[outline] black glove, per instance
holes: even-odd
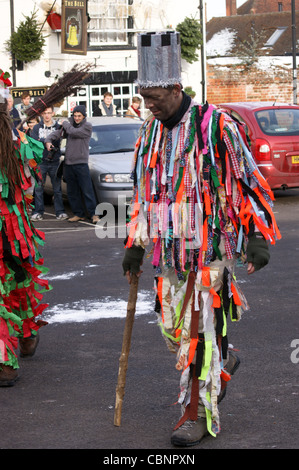
[[[140,267],[142,263],[145,250],[140,246],[135,246],[134,244],[131,248],[127,248],[125,249],[125,253],[122,264],[124,275],[129,271],[131,273],[138,274],[140,271]]]
[[[262,268],[268,264],[270,258],[270,254],[267,242],[261,234],[254,233],[249,239],[246,252],[247,254],[247,262],[252,263],[256,271]]]

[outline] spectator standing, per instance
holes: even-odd
[[[42,120],[39,124],[35,125],[31,134],[32,138],[41,142],[45,145],[45,138],[54,131],[58,132],[57,137],[53,142],[52,148],[49,150],[45,147],[43,154],[43,158],[40,167],[42,178],[34,192],[35,202],[35,208],[31,217],[31,220],[37,221],[43,219],[44,209],[44,185],[48,174],[51,180],[54,194],[54,206],[57,220],[66,220],[68,217],[64,209],[61,186],[61,178],[57,177],[57,170],[60,163],[61,152],[60,151],[60,135],[62,131],[61,126],[53,119],[54,113],[53,107],[48,107],[42,114]]]
[[[134,96],[132,99],[132,103],[129,107],[126,113],[126,117],[141,117],[140,108],[142,100],[138,96]]]
[[[67,184],[67,193],[69,202],[74,215],[68,222],[77,222],[85,219],[85,211],[81,195],[82,193],[86,209],[95,225],[99,220],[99,216],[95,215],[96,205],[96,200],[88,165],[89,153],[89,143],[92,132],[92,124],[86,120],[86,110],[84,105],[79,105],[74,108],[73,113],[70,119],[63,122],[62,126],[65,132],[66,146],[63,174]],[[52,145],[59,137],[60,131],[56,130],[47,137],[45,141],[48,150],[50,150]]]
[[[39,120],[38,116],[34,116],[36,117],[33,117],[29,120],[27,122],[27,126],[28,126],[26,130],[26,134],[32,137],[33,129],[35,126],[35,125],[39,124],[40,120]]]
[[[28,118],[26,112],[29,107],[31,107],[30,101],[31,99],[30,93],[27,91],[25,91],[21,96],[21,103],[17,104],[16,107],[17,110],[19,114],[21,120]]]
[[[117,109],[115,105],[113,103],[113,96],[110,92],[106,92],[103,96],[103,100],[102,101],[99,105],[99,110],[97,114],[94,115],[103,116],[116,116],[117,114]]]
[[[15,108],[14,103],[13,97],[10,93],[7,98],[7,107],[11,120],[12,126],[14,133],[18,136],[17,130],[16,129],[17,127],[21,122],[20,116],[18,110]]]

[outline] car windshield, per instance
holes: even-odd
[[[93,126],[92,134],[89,145],[89,151],[90,155],[97,154],[115,153],[122,152],[129,152],[134,150],[135,144],[138,137],[138,132],[140,127],[140,123],[136,124],[128,125],[117,124],[115,125],[110,125]]]
[[[299,135],[299,109],[281,108],[271,109],[266,109],[255,112],[255,115],[260,128],[265,134],[273,136],[277,136],[281,135],[286,136]]]

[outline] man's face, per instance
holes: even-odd
[[[39,123],[35,120],[31,120],[27,122],[28,127],[32,130],[35,125]]]
[[[44,122],[46,125],[51,123],[52,122],[52,118],[54,114],[52,108],[46,108],[44,112],[41,114]]]
[[[31,97],[29,96],[26,97],[22,99],[24,100],[22,100],[24,105],[27,106],[31,103],[30,102]]]
[[[7,98],[7,102],[8,110],[10,111],[12,109],[13,105],[13,99],[10,97]]]
[[[150,110],[155,117],[161,121],[165,121],[171,118],[178,110],[180,106],[182,100],[182,96],[180,87],[179,85],[169,89],[160,87],[146,88],[142,88],[140,91],[141,96],[144,97],[145,107]]]
[[[104,99],[104,103],[109,107],[111,105],[112,101],[113,98],[110,96],[105,96]]]
[[[75,112],[73,115],[75,123],[78,124],[82,122],[84,118],[84,115],[83,114],[79,112]]]

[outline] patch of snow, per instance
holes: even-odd
[[[217,33],[213,35],[213,36],[206,44],[206,50],[207,56],[224,56],[228,54],[234,45],[235,39],[237,32],[229,28],[225,28]]]
[[[292,66],[292,57],[278,56],[271,56],[267,57],[261,56],[258,60],[258,62],[254,65],[261,70],[269,70],[269,68],[275,69],[275,67],[279,67],[283,69],[289,70]],[[242,62],[240,58],[231,56],[233,57],[223,57],[213,58],[207,59],[207,63],[212,66],[219,66],[223,71],[227,67],[233,65],[237,66]]]
[[[39,277],[44,278],[50,281],[57,280],[68,280],[79,275],[82,276],[83,274],[83,270],[79,270],[81,271],[76,271],[65,273],[60,274],[56,275],[48,275],[48,273],[44,274]],[[92,268],[97,267],[100,265],[94,264],[89,264],[84,268]]]
[[[81,300],[73,303],[59,304],[53,306],[49,306],[42,318],[50,323],[83,322],[88,322],[101,319],[116,318],[125,318],[127,313],[127,302],[128,301],[109,297],[101,300]],[[154,313],[154,297],[153,292],[141,291],[138,293],[135,316],[142,315]]]
[[[62,273],[64,274],[50,276],[47,274],[44,275],[39,277],[43,277],[49,281],[58,280],[67,280],[71,279],[76,276],[81,275],[82,275],[83,271],[72,271],[74,272]]]

